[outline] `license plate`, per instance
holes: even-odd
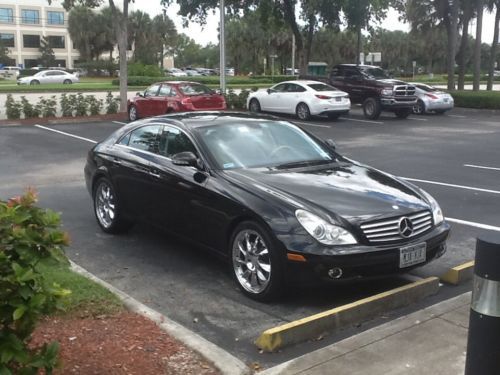
[[[443,100],[446,104],[449,100],[448,98],[444,98]]]
[[[342,101],[342,97],[336,97],[335,101],[336,99],[336,102],[341,102]]]
[[[425,262],[426,258],[426,243],[421,243],[414,245],[400,248],[400,268],[404,268],[407,267],[424,262]]]

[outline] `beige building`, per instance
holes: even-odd
[[[79,57],[79,53],[74,47],[67,30],[68,14],[60,5],[59,1],[53,1],[51,7],[46,0],[0,0],[0,40],[9,50],[9,56],[13,59],[12,64],[26,68],[37,66],[40,55],[39,48],[42,36],[50,41],[56,58],[56,66],[73,68]]]

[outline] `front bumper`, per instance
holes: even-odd
[[[426,102],[426,110],[428,111],[441,110],[449,110],[453,109],[454,105],[454,101],[450,101],[446,102],[442,101],[430,101]]]
[[[446,250],[446,241],[450,232],[450,225],[444,222],[426,234],[407,242],[395,245],[373,246],[361,245],[352,247],[353,253],[342,255],[329,255],[327,250],[313,254],[299,253],[306,258],[306,262],[287,261],[286,268],[287,281],[293,284],[315,284],[323,282],[334,282],[338,283],[352,281],[360,279],[384,277],[406,272],[414,268],[422,266],[442,256]],[[426,242],[426,261],[409,267],[400,268],[400,248],[418,244]],[[342,271],[342,276],[334,279],[328,276],[328,270],[339,267]]]
[[[380,100],[381,106],[385,109],[411,108],[415,105],[417,104],[417,98],[415,97],[382,97]]]

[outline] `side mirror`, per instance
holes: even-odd
[[[273,90],[269,88],[268,90],[267,88],[267,93],[270,94],[275,91],[273,91]]]
[[[216,94],[221,95],[222,95],[222,90],[220,89],[216,89],[214,90]]]
[[[173,155],[172,159],[172,163],[175,165],[182,166],[191,166],[199,168],[198,167],[198,159],[194,153],[189,151],[184,151],[186,152],[181,152],[174,155]]]
[[[327,139],[325,142],[328,146],[334,150],[336,150],[337,146],[335,142],[331,139]]]
[[[143,97],[144,94],[140,92],[138,92],[137,91],[136,96]]]

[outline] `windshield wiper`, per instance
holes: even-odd
[[[308,160],[292,162],[280,164],[273,167],[273,168],[278,169],[283,169],[294,168],[310,166],[325,164],[327,164],[331,163],[335,161],[334,159],[330,160],[320,159],[316,159],[314,160]]]

